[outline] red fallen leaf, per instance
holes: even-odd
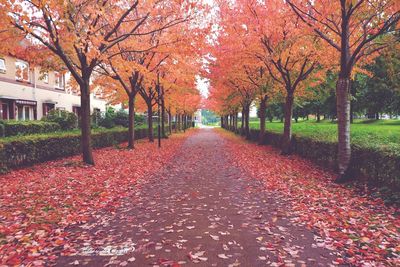
[[[96,166],[88,166],[81,164],[80,156],[76,156],[44,163],[28,168],[15,170],[5,175],[0,175],[0,215],[0,265],[30,265],[36,260],[41,260],[47,263],[54,261],[57,255],[63,254],[68,255],[74,253],[74,241],[65,230],[68,226],[89,221],[98,210],[109,208],[114,210],[120,205],[123,198],[133,191],[138,190],[138,181],[145,180],[172,159],[187,136],[195,131],[191,131],[184,134],[175,135],[164,141],[162,149],[158,149],[156,144],[144,142],[139,142],[134,150],[119,150],[112,147],[95,150],[94,155],[96,162]],[[39,245],[33,252],[30,245],[33,241]],[[2,242],[4,237],[15,238],[12,242]]]
[[[60,245],[64,244],[64,240],[61,239],[57,239],[55,242],[56,245]]]
[[[275,149],[269,146],[262,146],[242,141],[242,139],[226,131],[218,132],[228,141],[226,147],[226,154],[231,158],[230,163],[255,179],[262,181],[265,190],[272,190],[277,191],[282,195],[288,206],[287,213],[295,218],[292,222],[305,225],[320,235],[326,246],[331,246],[337,248],[337,252],[343,255],[350,254],[355,256],[341,260],[341,264],[389,266],[400,266],[399,249],[400,238],[398,231],[400,227],[399,210],[395,207],[387,207],[381,199],[370,199],[366,196],[360,196],[355,190],[333,183],[335,174],[322,169],[311,162],[296,156],[283,156]]]

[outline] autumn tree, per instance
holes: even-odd
[[[259,144],[262,144],[264,142],[266,130],[266,116],[267,116],[266,112],[268,100],[269,100],[275,95],[274,88],[273,80],[267,72],[263,66],[259,66],[252,70],[246,67],[246,74],[249,81],[257,88],[256,93],[256,99],[259,104],[258,108],[258,112],[260,123],[260,131],[258,139]]]
[[[107,52],[121,42],[131,37],[151,34],[155,29],[144,27],[148,21],[156,18],[152,12],[156,11],[156,7],[161,1],[149,1],[141,3],[137,1],[130,2],[120,1],[104,1],[91,0],[87,1],[69,1],[61,3],[57,1],[4,1],[5,5],[10,14],[9,19],[10,24],[45,46],[61,59],[79,86],[81,98],[81,129],[82,133],[81,142],[84,161],[89,164],[94,164],[91,145],[90,112],[90,91],[92,73],[104,60]]]
[[[338,166],[339,176],[337,180],[339,182],[346,181],[349,177],[349,166],[351,157],[350,136],[350,82],[355,68],[359,68],[379,51],[386,47],[388,43],[394,39],[392,33],[398,29],[398,23],[400,19],[400,2],[396,0],[381,1],[351,0],[323,0],[314,2],[299,0],[287,0],[293,11],[302,22],[304,27],[308,27],[313,30],[316,36],[323,40],[332,48],[336,55],[339,74],[336,87],[338,125]]]
[[[304,88],[303,84],[312,74],[318,63],[316,41],[315,37],[306,32],[295,15],[291,13],[290,7],[283,2],[279,1],[269,1],[268,3],[262,2],[252,2],[247,5],[246,13],[253,19],[248,19],[248,27],[256,33],[253,37],[258,39],[261,43],[262,48],[262,52],[256,52],[257,57],[265,64],[265,68],[277,86],[283,87],[286,96],[285,101],[284,130],[282,142],[282,151],[285,155],[290,153],[292,132],[291,127],[295,94],[302,94],[298,90]]]

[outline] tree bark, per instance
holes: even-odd
[[[236,133],[238,129],[238,112],[236,112],[234,116],[234,129]]]
[[[168,118],[169,133],[171,136],[172,132],[172,116],[170,110],[167,110]]]
[[[183,127],[183,131],[186,132],[187,123],[186,122],[186,117],[185,113],[183,114],[182,115]]]
[[[284,115],[284,129],[282,141],[282,154],[287,155],[291,153],[291,147],[292,129],[292,125],[291,127],[292,122],[293,106],[294,100],[294,96],[292,92],[288,90],[287,96],[286,97]]]
[[[83,157],[83,161],[88,164],[94,165],[94,161],[92,151],[91,136],[90,113],[90,84],[89,79],[83,83],[81,86],[81,141],[81,145]]]
[[[167,136],[165,128],[166,109],[165,107],[164,94],[163,94],[161,98],[161,130],[162,138],[167,138]]]
[[[150,142],[154,142],[153,124],[153,111],[151,101],[147,103],[148,119],[148,138]]]
[[[342,181],[347,180],[349,163],[350,163],[351,154],[350,139],[350,77],[339,77],[337,84],[336,90],[337,98],[338,134],[338,170],[339,174],[338,181]]]
[[[245,133],[246,139],[250,140],[250,136],[249,119],[250,105],[246,105],[245,110]]]
[[[135,125],[135,106],[134,108],[135,102],[135,94],[132,94],[132,93],[128,95],[129,99],[129,111],[128,134],[128,147],[129,149],[133,149],[134,148],[135,134],[135,129],[134,131]]]
[[[265,135],[266,125],[266,107],[267,97],[265,96],[263,96],[260,101],[259,111],[260,121],[260,130],[258,143],[261,144],[263,144]]]
[[[241,135],[245,134],[244,133],[245,123],[245,110],[243,106],[242,110],[241,123]]]

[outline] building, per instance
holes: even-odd
[[[40,119],[53,109],[65,110],[73,112],[79,116],[80,112],[80,96],[66,90],[66,75],[55,71],[41,72],[39,67],[31,67],[28,62],[8,56],[0,56],[0,119],[7,120],[15,119],[16,120],[33,120]],[[98,98],[92,94],[91,97],[91,110],[106,111],[106,101]]]

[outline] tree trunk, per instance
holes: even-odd
[[[291,146],[292,130],[291,125],[292,127],[292,117],[293,109],[294,97],[293,93],[289,92],[288,93],[286,97],[284,115],[284,129],[282,143],[282,154],[287,155],[291,153]]]
[[[150,142],[154,142],[154,137],[153,120],[153,114],[152,105],[150,101],[148,104],[147,102],[148,119],[148,138]]]
[[[84,85],[81,85],[81,141],[81,145],[83,157],[83,161],[87,164],[94,165],[94,161],[92,151],[91,136],[90,113],[90,93],[89,80],[87,80]]]
[[[129,149],[133,149],[134,148],[135,134],[135,129],[134,131],[135,125],[135,109],[134,105],[135,99],[135,94],[129,94],[129,113],[128,132],[128,147]]]
[[[350,77],[339,77],[337,84],[336,90],[337,98],[337,107],[338,129],[338,168],[339,176],[337,180],[339,182],[347,180],[348,176],[348,169],[351,157],[350,136]]]
[[[177,130],[180,131],[181,131],[181,115],[179,114],[177,114]]]
[[[183,131],[186,132],[187,123],[186,122],[186,117],[185,112],[182,116],[183,126]]]
[[[226,128],[224,126],[223,117],[222,115],[220,118],[220,123],[222,128]]]
[[[165,128],[166,109],[165,106],[164,95],[162,95],[161,102],[161,130],[162,138],[167,138],[167,136]]]
[[[172,133],[172,116],[170,110],[167,111],[168,117],[169,134],[171,135]]]
[[[265,135],[266,125],[266,107],[267,97],[265,96],[263,96],[260,101],[259,111],[260,121],[260,130],[258,143],[261,144],[263,144]]]
[[[246,139],[250,140],[250,136],[249,119],[250,105],[247,105],[245,108],[245,133]]]
[[[320,122],[321,120],[321,116],[319,110],[318,110],[316,115],[317,119],[317,122]]]
[[[243,106],[242,110],[241,123],[241,135],[243,135],[245,126],[244,123],[245,125],[245,109]]]
[[[236,133],[238,129],[238,112],[236,112],[234,116],[234,129]]]

